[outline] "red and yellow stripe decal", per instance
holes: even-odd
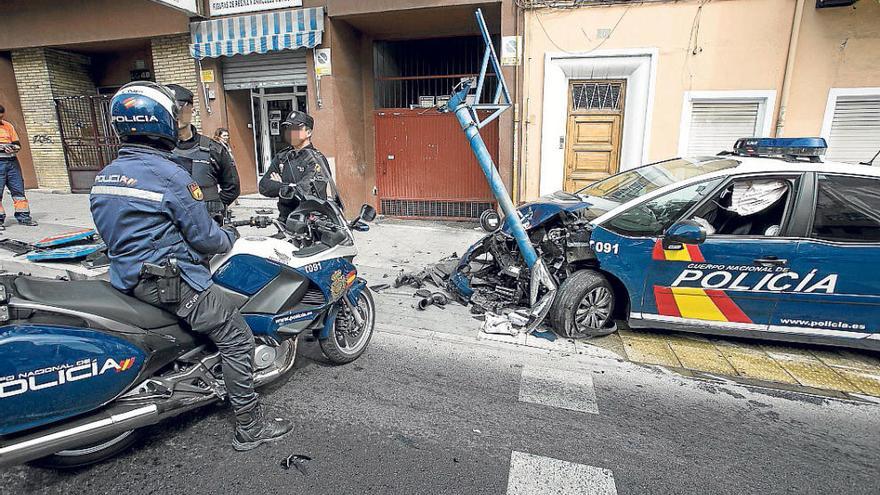
[[[346,279],[346,286],[349,286],[353,284],[357,277],[357,275],[356,271],[352,271],[347,274]]]
[[[668,287],[654,286],[654,292],[657,309],[660,315],[702,320],[741,323],[754,323],[727,294],[720,290],[685,287]]]
[[[125,371],[131,368],[135,362],[135,358],[131,356],[131,358],[126,359],[120,363],[119,362],[119,367],[117,370],[118,372]]]
[[[652,259],[656,261],[676,261],[699,262],[706,262],[700,250],[699,246],[693,245],[683,245],[683,249],[673,250],[667,250],[663,248],[661,240],[657,240],[652,252]]]

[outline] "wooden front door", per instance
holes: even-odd
[[[605,178],[618,172],[622,131],[625,93],[625,80],[571,80],[569,86],[568,121],[566,139],[565,172],[564,189],[572,193],[594,182]]]

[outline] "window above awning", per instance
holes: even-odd
[[[255,53],[263,54],[271,51],[290,50],[302,48],[313,48],[321,43],[324,26],[324,7],[316,7],[272,12],[253,15],[233,16],[191,23],[191,31],[192,43],[190,47],[191,56],[198,59],[250,54]]]

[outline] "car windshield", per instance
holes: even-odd
[[[675,159],[649,165],[626,171],[590,185],[578,191],[577,194],[605,200],[619,205],[671,184],[739,165],[739,161],[731,159],[710,159],[706,160],[692,159]]]

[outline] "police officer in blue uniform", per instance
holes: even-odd
[[[263,443],[281,438],[292,430],[291,422],[264,417],[253,383],[253,356],[255,344],[253,335],[239,311],[230,300],[213,285],[210,272],[205,262],[210,256],[229,251],[239,236],[233,227],[220,228],[209,215],[201,188],[186,171],[175,162],[171,153],[178,141],[177,107],[173,93],[165,87],[149,82],[134,82],[122,87],[111,100],[111,116],[113,125],[123,144],[117,159],[100,172],[91,191],[91,210],[97,229],[108,247],[111,282],[114,287],[150,304],[174,313],[195,332],[205,335],[215,343],[220,353],[225,384],[236,418],[233,446],[236,450],[249,450]]]
[[[342,209],[343,205],[332,177],[328,162],[325,156],[313,146],[311,140],[315,120],[305,112],[293,110],[281,124],[284,139],[290,146],[279,152],[273,159],[268,169],[259,184],[259,192],[266,197],[278,197],[279,220],[286,221],[289,215],[299,204],[299,198],[281,198],[284,189],[295,191],[300,195],[313,195],[323,199],[333,198]]]
[[[180,162],[187,170],[201,189],[204,196],[204,202],[212,216],[221,223],[227,209],[240,195],[240,181],[234,161],[226,148],[218,142],[200,134],[191,123],[193,112],[193,92],[177,84],[170,84],[166,86],[173,91],[180,111],[178,118],[178,142],[173,152]]]

